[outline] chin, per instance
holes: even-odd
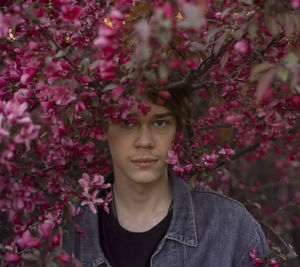
[[[147,184],[156,183],[163,180],[165,173],[164,171],[156,171],[144,169],[138,171],[137,170],[135,174],[131,176],[131,180],[136,183],[139,184]]]

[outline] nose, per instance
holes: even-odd
[[[137,134],[134,143],[135,148],[143,148],[150,149],[154,147],[155,142],[151,131],[147,126],[143,125],[137,130]]]

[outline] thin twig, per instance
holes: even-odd
[[[288,249],[288,252],[293,252],[293,250],[287,242],[277,233],[276,232],[272,227],[263,221],[259,220],[257,221],[266,228],[276,236],[281,242],[284,246],[284,247]]]
[[[41,29],[43,34],[47,36],[46,37],[50,39],[50,40],[55,46],[57,50],[64,50],[61,47],[56,41],[49,33],[48,31],[39,25],[40,29]],[[63,57],[71,66],[76,72],[77,73],[79,74],[79,72],[75,65],[73,63],[68,57],[69,56],[65,55]]]
[[[169,42],[169,44],[176,53],[184,60],[186,59],[184,55],[177,49],[173,42]]]
[[[296,204],[297,202],[298,201],[294,200],[292,201],[285,205],[286,206],[281,207],[278,209],[265,219],[262,221],[266,223],[268,221],[278,214],[283,210],[287,208]]]

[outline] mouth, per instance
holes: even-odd
[[[133,159],[132,162],[135,166],[140,167],[149,167],[154,166],[157,162],[159,160],[155,159],[146,158],[142,158],[140,159]]]

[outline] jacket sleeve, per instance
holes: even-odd
[[[253,267],[255,266],[255,262],[253,258],[251,258],[250,254],[251,252],[255,252],[256,258],[260,259],[258,260],[263,260],[265,256],[267,256],[270,252],[270,250],[268,242],[264,233],[259,223],[249,214],[251,224],[253,225],[252,236],[248,246],[247,246],[239,265],[237,266],[242,267]]]

